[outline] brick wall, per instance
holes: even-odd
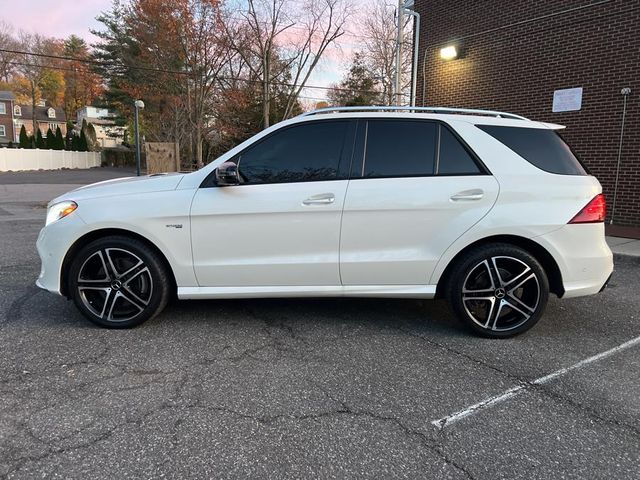
[[[615,217],[615,225],[640,227],[640,0],[457,0],[416,0],[416,8],[422,18],[417,104],[497,109],[524,115],[533,119],[563,124],[568,127],[562,134],[578,155],[602,183],[611,213],[621,126],[623,98],[620,92],[624,86],[632,89],[628,102]],[[584,87],[582,111],[558,113],[551,112],[554,89]],[[458,38],[464,54],[459,59],[448,61],[440,59],[438,50]]]
[[[3,125],[5,128],[5,136],[0,138],[0,143],[6,144],[14,140],[14,135],[12,113],[12,102],[8,100],[0,100],[0,104],[1,103],[5,105],[5,114],[0,113],[0,125]]]

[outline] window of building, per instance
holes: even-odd
[[[440,149],[438,159],[437,175],[472,175],[481,173],[480,169],[469,152],[465,147],[447,127],[441,124],[439,141]]]
[[[4,125],[0,125],[0,137],[6,137],[6,127]]]
[[[6,114],[6,103],[2,102],[0,102],[0,114]]]
[[[426,176],[434,174],[437,126],[435,123],[422,121],[383,120],[370,120],[367,127],[365,157],[363,173],[364,178]]]
[[[17,116],[21,116],[21,107],[19,105],[15,105],[14,108],[14,115]]]
[[[49,108],[48,111],[48,117],[51,118],[56,118],[56,114],[55,109],[51,108]]]
[[[547,129],[485,125],[477,125],[477,127],[492,136],[539,169],[552,173],[567,175],[587,175],[586,170],[557,132],[553,130]]]
[[[49,123],[48,126],[52,131],[54,133],[55,133],[57,128],[58,128],[58,124],[56,123]]]
[[[254,146],[248,148],[240,154],[237,161],[241,183],[246,184],[284,183],[331,180],[337,179],[348,122],[344,121],[322,121],[293,126],[276,132]]]

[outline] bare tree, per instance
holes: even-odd
[[[351,12],[350,4],[340,0],[307,0],[301,4],[301,20],[299,24],[303,33],[297,42],[292,43],[294,54],[291,59],[292,79],[292,85],[289,92],[287,107],[284,113],[284,119],[290,116],[300,94],[328,47],[345,34],[345,25]]]
[[[0,81],[9,82],[11,76],[15,69],[15,63],[17,59],[17,54],[10,52],[0,52]],[[17,42],[14,36],[14,30],[12,26],[4,21],[0,20],[0,45],[3,49],[10,50],[17,50]]]
[[[36,107],[41,86],[46,78],[47,70],[53,63],[52,59],[45,56],[56,54],[57,43],[53,39],[45,37],[39,34],[31,34],[21,31],[19,35],[19,40],[20,50],[32,54],[21,54],[19,57],[19,64],[16,69],[24,76],[28,83],[33,112],[33,136],[37,132]]]
[[[350,3],[346,0],[306,0],[299,2],[292,0],[248,0],[247,11],[240,13],[240,20],[227,22],[227,35],[253,77],[260,82],[262,89],[261,95],[263,128],[270,126],[271,84],[289,78],[286,105],[282,117],[290,116],[300,93],[328,47],[343,35],[346,21],[350,13]]]
[[[384,0],[371,0],[371,4],[367,10],[366,15],[363,15],[357,20],[362,37],[361,53],[365,64],[374,78],[375,83],[380,85],[384,101],[389,105],[394,104],[395,64],[395,58],[397,45],[396,38],[397,32],[395,10]],[[403,51],[401,66],[402,92],[406,92],[410,85],[412,57],[412,39],[411,30],[405,26],[403,41]],[[411,21],[407,17],[407,23]]]

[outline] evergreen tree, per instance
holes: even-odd
[[[27,134],[26,129],[24,125],[21,126],[19,137],[19,144],[20,148],[27,149],[28,149],[32,148],[30,138]]]
[[[87,138],[85,134],[85,130],[83,128],[80,135],[78,147],[78,151],[84,152],[88,151],[88,145]]]
[[[73,123],[71,121],[67,121],[66,128],[66,132],[65,143],[64,148],[67,150],[72,150],[73,148],[74,127]]]
[[[46,144],[41,132],[41,131],[38,127],[37,130],[35,140],[35,148],[40,149],[44,149],[46,148]]]
[[[88,123],[85,132],[85,134],[87,138],[88,146],[88,150],[91,151],[96,151],[97,149],[97,137],[95,129],[92,123]]]
[[[55,140],[55,135],[51,129],[52,128],[48,128],[46,137],[45,142],[46,148],[52,150],[56,149],[55,148],[55,144],[56,138]]]
[[[75,151],[79,151],[80,149],[80,141],[78,136],[72,133],[70,145],[70,150]]]
[[[380,94],[375,91],[375,84],[371,74],[367,68],[360,53],[356,53],[349,71],[344,79],[338,86],[339,90],[334,90],[329,93],[329,101],[335,106],[363,106],[374,105],[380,102]]]
[[[55,147],[53,147],[57,150],[64,150],[65,146],[65,144],[63,136],[61,131],[60,126],[57,126],[55,134]]]

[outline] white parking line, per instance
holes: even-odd
[[[576,370],[589,364],[610,356],[616,353],[640,343],[640,336],[608,350],[587,358],[571,366],[560,369],[547,375],[511,388],[498,395],[493,396],[459,411],[445,417],[430,422],[439,429],[441,429],[473,414],[496,404],[500,403],[521,393],[532,385],[538,385],[547,383],[571,371]]]

